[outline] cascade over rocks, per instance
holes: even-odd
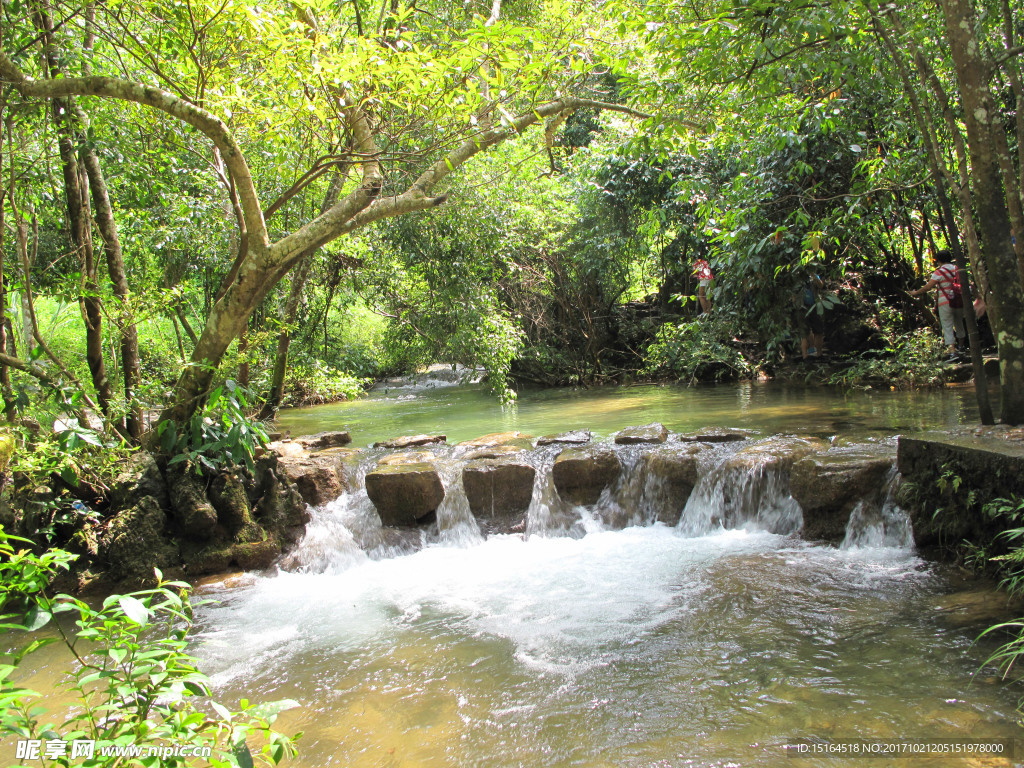
[[[379,463],[375,470],[366,474],[365,481],[366,492],[385,526],[414,526],[421,522],[428,522],[445,497],[445,491],[436,466],[426,461]]]
[[[832,449],[804,457],[794,462],[790,475],[790,492],[803,509],[803,524],[802,535],[806,539],[836,542],[843,540],[852,511],[862,501],[876,495],[885,488],[886,480],[894,465],[896,451],[890,446],[879,445],[870,447],[860,445],[855,449]]]
[[[566,449],[558,455],[551,470],[555,487],[560,497],[568,503],[584,506],[596,504],[604,490],[611,487],[618,479],[622,469],[621,463],[615,452],[606,446],[589,446]]]
[[[509,530],[525,530],[526,516],[532,498],[536,469],[529,464],[507,457],[474,459],[467,462],[462,471],[462,481],[469,507],[486,533]]]

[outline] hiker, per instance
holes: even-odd
[[[911,296],[919,296],[937,287],[937,311],[950,361],[958,360],[967,335],[963,312],[963,299],[956,266],[951,261],[951,251],[943,249],[933,254],[933,262],[937,266],[927,283],[919,289],[907,292]]]
[[[698,259],[694,265],[693,274],[699,279],[698,290],[698,299],[703,313],[710,312],[712,306],[711,301],[708,295],[708,290],[714,277],[709,264],[705,259]]]
[[[800,338],[801,354],[803,362],[818,360],[823,357],[824,335],[824,317],[823,312],[819,312],[819,292],[823,284],[819,276],[812,273],[803,287],[797,294],[794,301],[795,307],[794,313]]]

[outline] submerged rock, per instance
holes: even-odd
[[[470,509],[486,533],[508,532],[525,526],[525,516],[531,502],[536,471],[533,466],[507,458],[487,458],[468,461],[462,471],[463,486]]]
[[[466,449],[479,448],[491,448],[489,447],[512,445],[518,447],[528,448],[532,447],[532,437],[524,434],[518,431],[508,431],[510,432],[488,434],[477,438],[459,443],[459,447]]]
[[[652,423],[647,425],[627,427],[616,434],[614,440],[615,444],[657,444],[664,443],[668,437],[668,430],[662,423]]]
[[[552,476],[555,487],[560,497],[565,501],[573,504],[586,506],[595,504],[605,489],[610,487],[618,480],[622,467],[618,457],[611,448],[600,446],[583,447],[566,449],[556,458],[552,470]]]
[[[373,444],[373,448],[399,449],[434,444],[441,444],[446,443],[446,435],[422,435],[417,435],[401,437],[385,441],[378,441]]]
[[[384,526],[413,526],[436,511],[444,498],[445,492],[436,467],[426,461],[402,464],[378,464],[377,468],[365,476],[366,493],[377,510]]]

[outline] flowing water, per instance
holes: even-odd
[[[782,477],[768,471],[736,472],[727,461],[737,446],[723,445],[709,451],[706,470],[674,526],[656,522],[658,510],[638,500],[658,498],[657,490],[635,481],[636,448],[621,449],[626,479],[592,509],[568,509],[553,495],[548,472],[539,470],[525,535],[481,536],[449,465],[459,449],[438,449],[448,494],[433,528],[411,547],[385,541],[360,482],[374,454],[350,468],[351,492],[316,511],[306,538],[274,575],[252,575],[208,587],[219,603],[204,610],[197,650],[223,698],[295,699],[302,707],[282,716],[281,728],[304,731],[299,761],[302,766],[729,766],[844,765],[843,760],[793,761],[782,748],[789,739],[1014,739],[1016,691],[989,670],[976,674],[990,645],[971,646],[991,615],[970,613],[945,572],[914,555],[906,517],[884,493],[856,508],[842,547],[814,546],[788,534],[800,526],[801,514]],[[624,507],[637,512],[616,530],[603,523]],[[1009,761],[944,760],[927,765],[1011,765]],[[530,459],[546,471],[555,452],[539,451]],[[979,602],[989,606],[999,599],[984,591]],[[901,758],[892,765],[925,764]]]

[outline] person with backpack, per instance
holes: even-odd
[[[912,296],[919,296],[937,287],[937,311],[943,335],[944,342],[947,346],[950,360],[958,360],[967,335],[963,311],[963,298],[957,268],[951,261],[951,251],[943,249],[932,255],[936,267],[927,283],[919,289],[907,292]]]

